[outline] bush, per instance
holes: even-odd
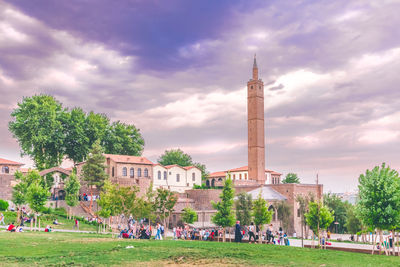
[[[0,199],[0,211],[4,211],[8,209],[9,205],[9,203],[7,201]]]

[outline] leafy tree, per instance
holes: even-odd
[[[178,198],[176,194],[167,189],[161,188],[157,188],[156,193],[156,195],[154,199],[154,208],[155,212],[159,218],[163,221],[163,225],[165,226],[165,229],[168,229],[167,220],[173,211]]]
[[[18,170],[15,174],[15,179],[18,183],[13,187],[12,192],[12,201],[18,208],[23,205],[27,203],[26,200],[26,196],[28,185],[25,176],[19,171]],[[18,218],[16,219],[19,219],[19,215]]]
[[[296,173],[288,173],[285,178],[285,179],[282,180],[282,183],[286,184],[287,183],[294,183],[299,184],[300,182],[300,181]]]
[[[333,215],[327,207],[323,205],[324,204],[319,201],[315,202],[309,202],[309,210],[305,215],[306,221],[307,223],[313,231],[314,233],[318,235],[318,244],[320,244],[320,229],[325,230],[332,223],[334,219]]]
[[[27,190],[27,196],[26,194],[27,201],[31,209],[37,213],[42,210],[42,209],[46,203],[49,196],[51,195],[48,189],[49,188],[43,187],[43,186],[40,182],[36,181],[30,185]]]
[[[233,226],[235,222],[235,216],[233,211],[234,199],[233,201],[234,195],[234,191],[233,184],[232,180],[229,175],[228,179],[225,180],[224,184],[220,198],[221,200],[216,203],[212,200],[212,205],[217,211],[212,217],[212,222],[219,226],[223,227],[223,242],[225,242],[225,228]]]
[[[244,192],[241,193],[237,195],[237,199],[235,203],[236,215],[236,219],[241,222],[242,225],[250,225],[250,224],[252,220],[252,208],[253,204],[251,195]]]
[[[93,143],[91,144],[87,133],[90,133],[90,129],[87,128],[87,122],[86,113],[80,108],[75,108],[68,112],[64,112],[62,118],[62,123],[65,135],[64,145],[65,149],[65,153],[68,158],[72,160],[75,164],[84,161],[86,158],[89,150]]]
[[[109,119],[105,114],[97,114],[92,111],[87,114],[85,121],[85,129],[86,135],[89,140],[89,147],[94,145],[93,144],[98,140],[104,140],[108,127],[109,129],[109,124],[110,120]]]
[[[9,203],[6,201],[2,199],[0,199],[0,211],[4,211],[8,209]]]
[[[71,218],[71,207],[78,205],[79,201],[79,191],[81,186],[78,178],[77,177],[75,170],[70,174],[70,175],[65,183],[64,188],[64,189],[66,193],[65,199],[66,203],[69,207],[69,215]]]
[[[310,201],[314,201],[314,198],[312,194],[306,195],[302,195],[300,194],[296,196],[296,203],[297,201],[299,205],[299,209],[301,220],[301,226],[302,224],[301,231],[302,247],[304,246],[303,241],[304,243],[304,232],[306,228],[306,224],[305,215],[308,211],[308,204]]]
[[[328,207],[330,210],[334,211],[334,222],[339,222],[338,226],[337,226],[333,223],[328,227],[332,233],[334,230],[336,233],[336,227],[338,227],[338,231],[339,233],[343,233],[345,229],[344,229],[347,217],[347,208],[350,204],[347,202],[343,202],[336,194],[328,193],[329,194],[324,194],[324,198],[323,199],[324,205]]]
[[[260,231],[259,234],[259,242],[262,243],[261,232],[264,224],[267,224],[271,222],[272,218],[273,211],[268,211],[267,204],[267,200],[263,199],[260,191],[260,193],[257,199],[253,201],[253,211],[252,215],[254,216],[254,221],[256,225],[258,225]]]
[[[104,146],[106,153],[113,154],[132,155],[139,156],[142,154],[144,146],[144,140],[141,135],[138,129],[134,125],[130,125],[122,123],[118,121],[112,123],[108,129],[106,134],[104,138]]]
[[[18,103],[18,106],[11,114],[13,121],[9,122],[9,129],[18,141],[21,148],[21,154],[30,156],[34,162],[38,170],[42,170],[48,168],[60,165],[64,155],[64,134],[61,119],[62,115],[65,111],[60,103],[53,97],[49,95],[37,95],[30,97],[25,97],[21,103]]]
[[[381,167],[376,166],[371,171],[367,170],[365,174],[361,174],[359,178],[359,200],[357,204],[358,212],[363,223],[365,225],[374,229],[378,229],[380,236],[380,241],[383,242],[383,237],[382,230],[392,229],[400,224],[400,214],[398,211],[400,208],[400,181],[398,172],[392,169],[384,163],[382,163]]]
[[[111,216],[115,216],[118,214],[119,208],[117,201],[116,202],[117,189],[115,184],[113,184],[107,179],[104,184],[102,192],[100,194],[100,198],[97,202],[100,208],[102,208],[98,211],[98,215],[103,218],[108,218]]]
[[[188,224],[192,224],[196,221],[198,220],[198,213],[197,215],[196,211],[189,207],[187,207],[183,209],[182,217],[182,221]]]
[[[280,201],[277,205],[277,216],[280,221],[285,232],[289,231],[289,228],[292,227],[292,223],[291,219],[292,213],[292,208],[288,203],[284,201]]]
[[[82,168],[82,175],[81,173],[82,178],[87,184],[90,188],[91,198],[89,209],[91,212],[93,201],[93,185],[100,189],[104,184],[107,177],[105,170],[105,158],[102,153],[102,149],[99,140],[94,143],[88,158],[86,162]]]
[[[358,217],[356,213],[356,210],[354,206],[353,205],[349,205],[346,210],[346,220],[345,227],[346,227],[348,232],[352,234],[356,234],[360,231],[362,230],[362,223]]]

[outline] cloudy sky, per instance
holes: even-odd
[[[93,0],[45,1],[0,0],[0,126],[0,157],[31,164],[29,158],[20,158],[18,145],[7,129],[11,111],[23,97],[41,93],[51,94],[68,107],[81,106],[84,110],[105,113],[112,119],[134,124],[141,130],[146,142],[144,155],[154,161],[165,149],[180,148],[191,155],[195,161],[205,163],[211,172],[247,165],[247,146],[246,83],[251,76],[252,57],[256,52],[261,78],[265,81],[266,167],[282,173],[297,172],[304,183],[314,183],[317,171],[326,191],[341,192],[354,190],[359,174],[383,162],[396,169],[400,169],[400,27],[400,1],[391,0],[369,1],[344,0],[330,1],[215,1],[209,0],[129,1]]]

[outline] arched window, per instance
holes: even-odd
[[[219,180],[221,183],[222,179],[223,178],[218,178],[218,182]]]
[[[236,176],[237,175],[233,174],[233,180],[235,180]]]
[[[144,177],[148,177],[148,170],[146,167],[144,170]]]
[[[133,178],[134,178],[134,168],[130,168],[130,177]]]
[[[137,176],[140,177],[141,177],[141,168],[138,168],[137,172]]]
[[[210,183],[209,180],[206,180],[206,186],[209,187],[210,187]]]
[[[112,167],[112,177],[114,177],[114,167]]]
[[[3,166],[2,168],[2,172],[8,174],[9,172],[9,167],[7,166]]]
[[[241,181],[242,177],[242,174],[239,174],[239,178]]]
[[[164,171],[164,180],[167,180],[167,171]]]
[[[180,182],[180,174],[176,174],[176,182]]]
[[[195,173],[192,173],[192,180],[194,183],[195,179]]]
[[[158,179],[161,180],[161,171],[158,171]]]
[[[122,175],[125,176],[127,176],[127,168],[125,167],[123,167],[122,171]]]
[[[212,179],[211,183],[211,187],[215,187],[215,179]]]

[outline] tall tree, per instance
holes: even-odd
[[[254,221],[257,226],[258,226],[259,230],[258,237],[259,235],[259,242],[262,243],[262,234],[261,234],[263,227],[264,224],[267,224],[271,222],[272,218],[273,211],[269,211],[267,207],[267,200],[263,199],[260,191],[260,193],[257,199],[253,201],[253,211]]]
[[[236,215],[236,219],[241,222],[242,225],[250,225],[250,224],[252,220],[252,209],[253,203],[251,195],[244,192],[241,193],[237,195],[237,199],[235,202]]]
[[[355,206],[351,205],[349,205],[346,210],[347,215],[346,216],[346,221],[345,226],[347,230],[350,234],[356,234],[360,231],[362,230],[362,223],[359,218],[356,211]]]
[[[234,202],[233,198],[235,193],[232,180],[230,176],[225,180],[221,195],[220,196],[220,201],[216,202],[212,201],[212,205],[217,211],[212,217],[212,222],[219,226],[223,227],[223,243],[226,239],[226,230],[225,232],[226,227],[232,227],[235,222],[235,217],[233,209]]]
[[[144,140],[141,135],[138,129],[133,125],[129,125],[118,121],[112,123],[108,129],[103,141],[105,150],[106,153],[113,154],[118,154],[139,156],[142,154],[144,146]]]
[[[157,188],[156,193],[156,195],[154,201],[154,205],[155,211],[158,217],[162,220],[166,231],[168,228],[168,220],[169,216],[173,213],[174,207],[178,199],[177,195],[169,190],[167,189],[161,188]]]
[[[86,159],[88,152],[92,145],[89,140],[88,133],[86,113],[80,108],[74,108],[69,112],[64,112],[62,119],[61,118],[65,136],[64,144],[65,148],[65,153],[68,158],[72,160],[75,164],[83,161]]]
[[[326,230],[329,225],[333,222],[334,218],[332,212],[325,206],[324,206],[322,202],[318,201],[314,202],[309,202],[309,210],[305,215],[306,221],[307,223],[313,231],[314,233],[318,235],[318,244],[320,244],[321,237],[320,236],[320,230]]]
[[[89,140],[89,146],[91,146],[98,140],[104,140],[107,130],[108,129],[110,120],[109,119],[105,114],[97,114],[92,111],[87,114],[85,121],[85,129],[86,135]]]
[[[192,224],[196,221],[198,220],[198,215],[195,210],[189,207],[187,207],[183,209],[182,217],[182,221],[188,224]]]
[[[62,115],[65,111],[61,104],[53,97],[49,95],[37,95],[30,97],[25,97],[21,103],[18,103],[18,106],[11,114],[13,121],[9,122],[9,129],[18,141],[21,148],[21,154],[30,156],[34,162],[38,170],[42,170],[48,168],[60,165],[64,155],[64,134],[61,119]]]
[[[75,207],[79,202],[79,191],[81,186],[78,178],[77,177],[75,169],[70,175],[65,183],[64,188],[64,189],[66,193],[65,199],[66,203],[67,204],[69,209],[68,215],[71,219],[72,214],[72,210],[71,207]]]
[[[332,223],[329,227],[328,227],[331,232],[336,232],[336,229],[339,233],[343,233],[345,230],[345,225],[347,217],[347,208],[350,204],[347,202],[343,202],[342,199],[335,194],[329,193],[325,194],[323,199],[324,205],[328,207],[330,210],[334,211],[334,222],[337,222],[337,224]]]
[[[288,173],[285,178],[285,179],[282,180],[282,183],[286,184],[287,183],[294,183],[298,184],[300,183],[300,179],[298,177],[296,173]]]
[[[285,201],[280,201],[277,205],[277,216],[280,221],[285,232],[289,231],[289,228],[292,227],[292,219],[291,221],[292,213],[292,207]]]
[[[300,194],[296,196],[296,201],[299,205],[299,211],[301,219],[301,234],[302,248],[304,245],[304,233],[306,229],[306,224],[305,215],[308,211],[308,204],[310,201],[314,201],[314,197],[312,194],[306,195],[302,195]]]
[[[82,170],[81,178],[86,182],[90,189],[91,199],[89,209],[91,211],[93,203],[93,185],[100,189],[104,184],[107,177],[105,170],[105,158],[103,155],[99,139],[93,145],[87,160],[85,164],[83,165]]]
[[[367,170],[365,174],[361,174],[359,178],[359,200],[357,204],[358,212],[364,225],[377,229],[380,235],[380,241],[383,242],[383,237],[382,230],[388,230],[393,228],[400,224],[400,213],[398,212],[400,209],[400,181],[398,172],[382,163],[381,167],[377,166],[371,170]],[[373,245],[372,254],[374,251],[374,247]]]

